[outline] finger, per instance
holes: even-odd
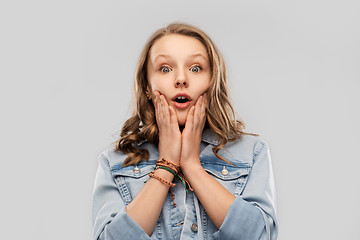
[[[201,113],[201,119],[204,117],[207,103],[207,99],[206,95],[207,96],[205,92],[202,96],[203,96],[202,98]]]
[[[203,103],[205,110],[206,108],[206,107],[208,104],[207,93],[204,93],[203,96]]]
[[[162,109],[161,101],[160,97],[160,94],[157,90],[156,95],[156,100],[157,116],[157,121],[160,126],[162,123],[163,116]],[[158,127],[160,127],[159,125]]]
[[[193,129],[194,113],[195,108],[193,105],[189,110],[187,114],[185,125],[185,128],[189,130],[192,130]]]
[[[177,114],[175,110],[172,106],[169,107],[170,111],[170,121],[172,125],[177,126],[178,126]]]
[[[199,123],[200,125],[201,119],[201,113],[203,101],[203,96],[201,95],[198,99],[196,105],[196,109],[194,115],[194,123],[195,127],[198,127]]]
[[[154,105],[156,112],[157,114],[158,112],[158,97],[156,91],[154,93]]]
[[[201,110],[201,126],[204,127],[206,119],[206,111],[207,97],[206,92],[203,96],[203,100]]]
[[[153,104],[155,109],[155,115],[157,118],[158,113],[157,98],[156,92],[154,92]]]
[[[162,110],[163,118],[163,120],[167,125],[170,121],[170,116],[168,104],[166,99],[164,95],[161,95],[160,98],[161,98]]]

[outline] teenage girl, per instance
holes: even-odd
[[[147,42],[140,56],[136,70],[134,88],[135,109],[132,116],[124,124],[120,136],[114,147],[109,148],[100,155],[93,196],[93,222],[95,239],[245,239],[252,240],[277,238],[277,228],[274,184],[269,149],[266,143],[256,135],[243,132],[244,124],[238,120],[229,99],[228,93],[226,68],[222,57],[216,46],[204,32],[194,26],[176,23],[156,31]]]

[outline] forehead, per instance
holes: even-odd
[[[162,56],[166,55],[174,57],[185,58],[191,56],[203,56],[208,61],[208,56],[207,51],[204,45],[197,39],[193,37],[186,36],[177,34],[172,34],[164,36],[157,40],[155,42],[151,48],[149,53],[151,60],[155,60],[158,56]]]

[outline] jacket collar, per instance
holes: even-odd
[[[217,145],[218,143],[218,138],[214,131],[213,131],[209,128],[205,128],[202,133],[202,141],[213,145]],[[142,140],[136,144],[139,146],[141,145],[145,142],[147,142],[146,138],[145,140]]]
[[[216,135],[214,131],[210,130],[212,129],[208,127],[209,128],[205,128],[202,133],[202,141],[206,142],[213,145],[217,145],[219,140],[217,135]]]

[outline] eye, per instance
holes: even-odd
[[[201,69],[201,67],[197,65],[192,67],[189,69],[193,72],[199,72]]]
[[[162,66],[161,68],[160,66],[160,71],[163,73],[167,73],[171,71],[171,69],[170,68],[166,66]]]

